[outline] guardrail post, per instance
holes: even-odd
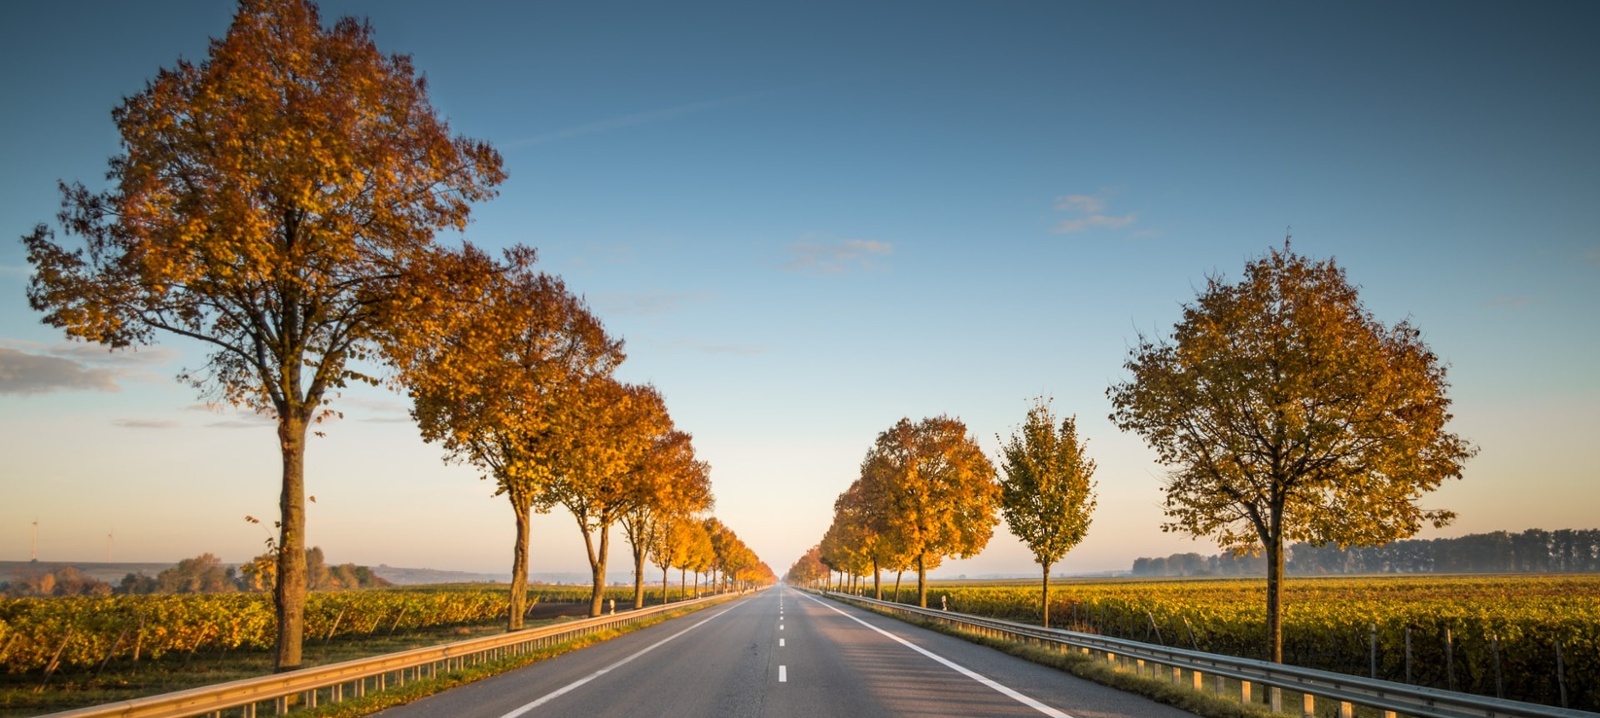
[[[1203,685],[1204,683],[1202,674],[1199,670],[1192,671],[1192,688],[1197,692],[1203,692]]]
[[[1276,686],[1273,686],[1268,689],[1268,701],[1270,709],[1273,713],[1282,713],[1282,689]]]
[[[1241,680],[1240,697],[1241,703],[1249,704],[1253,701],[1251,696],[1252,690],[1251,682],[1247,680]]]
[[[288,711],[288,698],[285,696],[280,696],[274,699],[274,716],[284,716]]]
[[[256,718],[256,703],[249,703],[242,707],[241,714],[241,718]]]
[[[1172,678],[1171,682],[1175,685],[1182,685],[1182,668],[1175,666],[1172,669]]]
[[[1134,663],[1135,667],[1135,674],[1143,678],[1145,674],[1145,661],[1142,659],[1135,659]]]
[[[1302,718],[1316,718],[1315,707],[1315,698],[1313,694],[1309,693],[1304,693],[1302,701]]]
[[[1349,702],[1345,702],[1341,701],[1339,705],[1339,718],[1353,718],[1353,704]]]

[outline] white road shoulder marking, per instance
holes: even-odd
[[[502,718],[516,718],[607,673],[700,626],[723,615],[735,607],[729,607],[649,646],[587,676],[505,714]]]
[[[787,682],[786,666],[784,665],[779,665],[778,680],[780,683]]]
[[[981,675],[886,631],[870,624],[855,616],[849,614],[830,604],[810,596],[805,597],[884,636],[889,638],[971,679],[1044,714],[1056,718],[1075,718],[1070,715],[1039,702],[1010,688]]]

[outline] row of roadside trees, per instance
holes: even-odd
[[[1167,337],[1140,337],[1123,365],[1132,377],[1107,388],[1113,425],[1140,435],[1169,470],[1163,489],[1167,518],[1160,530],[1214,538],[1227,552],[1262,555],[1266,576],[1266,658],[1282,661],[1282,602],[1286,547],[1292,542],[1341,547],[1378,546],[1413,535],[1425,524],[1441,527],[1454,519],[1453,511],[1422,508],[1420,498],[1455,477],[1478,449],[1446,427],[1451,418],[1446,367],[1408,320],[1385,326],[1362,305],[1356,289],[1333,260],[1313,260],[1294,252],[1286,239],[1284,246],[1246,264],[1243,278],[1234,284],[1214,275]],[[960,422],[946,417],[899,423],[878,437],[853,485],[836,501],[834,521],[820,543],[789,570],[790,581],[825,581],[829,569],[849,576],[874,575],[882,568],[918,570],[919,603],[927,605],[923,574],[945,556],[969,557],[984,548],[1000,512],[1043,568],[1047,612],[1049,566],[1084,537],[1094,505],[1093,470],[1071,417],[1057,425],[1045,402],[1038,401],[1019,430],[1002,443],[1001,480]]]
[[[927,606],[926,574],[948,557],[970,558],[986,547],[1001,514],[1012,532],[1029,547],[1041,569],[1044,623],[1047,627],[1050,568],[1086,536],[1097,501],[1092,477],[1096,467],[1078,436],[1075,416],[1057,421],[1046,399],[1037,399],[1022,426],[1002,445],[1002,479],[962,422],[944,415],[913,422],[904,418],[879,435],[862,462],[860,475],[836,501],[834,518],[819,544],[802,556],[788,574],[788,580],[799,583],[826,581],[832,572],[839,572],[841,583],[871,576],[875,597],[882,599],[881,572],[887,570],[895,572],[894,596],[898,599],[903,571],[916,572],[918,605]]]
[[[708,465],[695,458],[690,435],[675,427],[656,388],[616,380],[623,346],[558,278],[535,270],[535,251],[518,245],[498,255],[436,240],[437,232],[465,230],[473,203],[489,199],[506,176],[500,155],[489,143],[454,135],[429,103],[426,84],[407,56],[380,53],[368,24],[350,17],[324,27],[313,0],[240,0],[231,26],[198,63],[180,60],[112,110],[123,150],[110,160],[105,189],[63,183],[56,226],[41,224],[23,239],[33,272],[27,293],[31,306],[70,337],[119,348],[152,343],[159,334],[183,337],[210,347],[204,367],[181,376],[203,393],[275,418],[282,465],[274,589],[279,671],[300,666],[307,584],[304,465],[308,431],[337,413],[331,403],[351,383],[387,384],[409,395],[423,438],[442,447],[448,460],[474,466],[508,498],[517,524],[509,627],[519,627],[526,589],[529,514],[560,506],[572,514],[584,536],[595,583],[590,612],[598,614],[612,528],[620,522],[631,544],[640,604],[644,562],[712,571],[728,582],[757,579],[761,565],[732,532],[706,518],[712,506]],[[78,242],[57,242],[57,230]]]

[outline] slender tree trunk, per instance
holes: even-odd
[[[642,547],[635,545],[633,549],[635,584],[634,609],[640,609],[644,607],[644,565],[645,553]]]
[[[508,492],[516,519],[516,531],[509,602],[507,631],[514,631],[523,628],[526,609],[527,584],[529,565],[528,553],[530,532],[531,508],[530,502],[523,499],[519,492]]]
[[[873,580],[874,596],[876,600],[882,600],[882,592],[880,582],[880,574],[881,570],[876,560],[873,560]]]
[[[918,605],[923,608],[927,607],[926,575],[925,562],[925,554],[918,553],[916,564],[918,580]]]
[[[592,589],[589,613],[591,617],[601,616],[604,596],[606,566],[609,549],[609,524],[602,524],[599,528],[599,552],[595,552],[594,539],[588,530],[587,523],[579,517],[578,521],[583,532],[585,544],[592,572]]]
[[[663,606],[669,602],[668,594],[669,588],[669,577],[670,565],[663,565],[662,600]]]
[[[680,600],[684,600],[688,598],[687,570],[685,566],[680,566]]]
[[[904,571],[903,569],[897,569],[894,591],[894,603],[900,603],[901,583]]]
[[[1043,568],[1042,601],[1042,627],[1049,628],[1049,610],[1050,606],[1049,583],[1049,570],[1050,568],[1048,564],[1041,564]]]
[[[304,611],[307,589],[305,518],[304,464],[307,423],[294,408],[280,412],[278,428],[282,458],[282,487],[280,499],[281,526],[278,544],[277,573],[274,597],[277,622],[277,654],[275,668],[277,672],[293,671],[301,666],[304,625]]]
[[[699,595],[699,591],[700,573],[697,569],[696,573],[696,581],[694,585],[694,593],[697,598]]]
[[[1270,539],[1264,542],[1267,562],[1267,644],[1268,661],[1282,663],[1282,605],[1284,562],[1280,516],[1272,516],[1273,534]]]

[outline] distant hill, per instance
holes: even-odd
[[[31,561],[0,561],[0,583],[11,582],[31,573],[52,573],[62,568],[70,566],[95,579],[115,585],[125,576],[130,573],[142,573],[148,576],[154,576],[164,570],[175,566],[177,562],[152,563]]]

